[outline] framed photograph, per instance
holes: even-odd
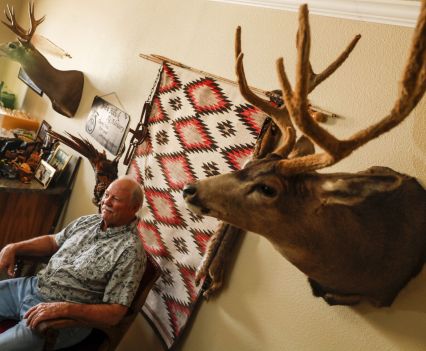
[[[35,175],[36,180],[40,182],[43,186],[45,189],[48,186],[54,176],[56,172],[56,169],[43,160],[41,160],[40,164],[36,170]]]
[[[43,143],[46,139],[47,133],[51,128],[51,125],[47,122],[44,120],[43,120],[37,132],[36,141],[39,141]]]
[[[49,161],[47,162],[59,172],[63,170],[71,158],[71,156],[62,149],[63,148],[57,147]]]
[[[28,86],[35,92],[39,95],[41,96],[43,95],[43,91],[33,82],[22,68],[22,66],[19,70],[18,74],[18,78],[22,81]]]

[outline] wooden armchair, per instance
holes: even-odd
[[[87,338],[75,345],[61,350],[74,351],[111,351],[115,350],[139,312],[144,303],[151,288],[160,275],[160,269],[158,265],[147,252],[147,262],[145,271],[134,299],[128,311],[121,321],[115,327],[108,327],[100,325],[85,325],[93,328],[93,330]],[[58,330],[62,328],[76,326],[83,326],[80,322],[70,319],[59,319],[42,322],[37,328],[37,331],[45,337],[44,351],[54,350]],[[34,275],[39,265],[48,261],[48,258],[32,257],[19,257],[17,261],[17,266],[15,276]]]

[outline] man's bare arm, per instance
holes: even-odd
[[[4,247],[0,252],[0,270],[6,269],[9,276],[13,276],[16,255],[24,255],[45,256],[54,254],[59,248],[55,240],[54,235],[45,235],[34,238],[16,243],[9,244]]]
[[[79,321],[85,324],[94,324],[108,326],[116,325],[124,316],[128,309],[127,307],[119,304],[81,304],[66,302],[52,302],[50,303],[41,303],[29,309],[23,318],[27,318],[27,325],[32,329],[36,328],[39,323],[48,320],[60,318],[67,318]]]

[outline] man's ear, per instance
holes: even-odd
[[[144,201],[144,196],[140,202],[135,204],[135,212],[136,216],[140,215],[141,213]]]
[[[324,204],[340,204],[349,206],[361,203],[371,196],[381,193],[390,192],[394,190],[400,186],[402,182],[402,177],[397,175],[350,175],[346,177],[337,178],[333,180],[328,180],[322,184],[321,194],[321,198]]]
[[[133,212],[137,215],[140,210],[142,206],[141,204],[135,202],[132,207]]]

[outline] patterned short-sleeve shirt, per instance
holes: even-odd
[[[38,273],[38,291],[43,298],[50,301],[67,301],[81,303],[111,303],[129,306],[135,295],[145,268],[146,256],[137,233],[137,221],[121,227],[107,228],[104,232],[101,228],[102,219],[99,214],[80,217],[54,236],[59,249],[52,257],[45,269]]]

